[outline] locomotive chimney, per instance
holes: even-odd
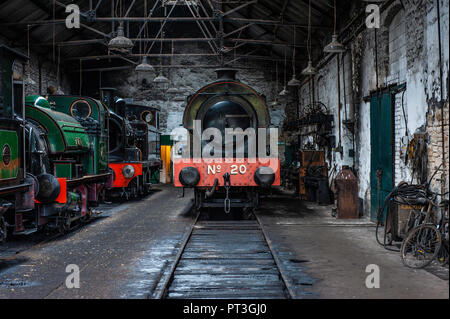
[[[100,88],[100,95],[101,100],[110,110],[115,111],[114,106],[115,108],[114,101],[114,95],[117,90],[114,88],[113,88],[104,87]]]
[[[230,68],[220,68],[222,69],[218,69],[215,71],[217,74],[218,80],[225,81],[232,81],[236,80],[236,74],[238,71],[238,70]]]

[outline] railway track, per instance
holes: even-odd
[[[286,299],[292,296],[283,274],[279,267],[279,263],[264,232],[263,228],[258,220],[246,221],[202,221],[197,219],[186,238],[181,248],[166,280],[157,293],[155,298],[168,299],[178,298],[185,299],[221,298],[226,299]]]

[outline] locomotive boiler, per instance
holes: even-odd
[[[183,187],[194,188],[196,209],[207,207],[222,207],[228,214],[233,207],[252,209],[257,207],[261,193],[272,186],[280,186],[280,164],[277,151],[276,136],[270,140],[270,117],[264,96],[258,94],[255,90],[236,79],[236,70],[230,69],[221,69],[216,71],[218,75],[218,80],[205,86],[194,94],[188,97],[183,119],[183,126],[188,132],[188,138],[174,157],[174,165],[175,187]]]

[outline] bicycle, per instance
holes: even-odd
[[[408,267],[417,269],[426,267],[434,260],[438,257],[441,262],[448,262],[448,200],[443,201],[440,205],[435,203],[436,195],[432,199],[426,198],[428,202],[427,212],[424,214],[423,208],[418,214],[414,213],[413,219],[411,214],[408,222],[413,221],[414,226],[403,241],[401,247],[401,255],[403,264]],[[437,220],[437,215],[432,207],[441,208],[443,213],[438,224],[431,219]]]

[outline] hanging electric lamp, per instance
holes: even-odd
[[[309,0],[309,6],[308,25],[308,39],[307,43],[308,53],[309,58],[307,67],[302,71],[302,74],[305,75],[315,75],[317,72],[316,68],[314,67],[312,63],[311,50],[311,0]]]
[[[25,72],[26,77],[25,78],[25,84],[28,85],[35,85],[36,83],[31,77],[30,55],[30,38],[29,33],[30,25],[28,25],[27,28],[27,52],[28,58],[26,63]]]
[[[337,18],[336,9],[336,1],[334,0],[334,31],[332,37],[332,41],[327,45],[325,47],[323,51],[327,53],[342,53],[346,51],[346,49],[344,45],[338,41],[338,36],[336,32],[336,16]]]
[[[148,63],[147,58],[147,56],[144,56],[140,64],[136,66],[135,71],[140,72],[145,72],[147,73],[154,72],[154,67]],[[144,16],[148,15],[147,14],[147,1],[145,1],[144,4]],[[144,36],[147,37],[147,24],[145,24],[144,27]],[[141,54],[142,52],[142,41],[140,41],[139,48]],[[146,50],[146,42],[144,42],[144,53]],[[142,33],[140,33],[140,37],[142,38]]]
[[[123,22],[120,22],[120,24],[118,28],[116,37],[115,37],[109,41],[108,45],[109,49],[120,49],[118,50],[128,49],[132,48],[134,45],[133,43],[129,38],[125,37],[124,32]]]
[[[289,92],[286,88],[286,80],[287,64],[286,48],[285,46],[284,59],[285,57],[284,68],[284,86],[283,90],[279,93],[279,96],[285,96],[289,94]]]
[[[144,56],[141,63],[140,64],[136,66],[135,71],[140,72],[155,72],[154,67],[147,62],[147,56]]]
[[[277,93],[278,95],[278,64],[279,63],[275,62],[276,66],[276,84],[275,95],[275,99],[269,103],[269,106],[274,107],[278,105],[279,103],[278,99],[276,95]]]
[[[179,92],[179,90],[174,86],[170,88],[166,91],[166,93],[171,94],[178,94]],[[171,66],[173,66],[173,62],[174,48],[174,43],[172,40],[171,51],[171,55],[170,62]],[[173,84],[173,81],[172,82]]]
[[[332,37],[332,41],[324,48],[324,52],[329,53],[342,53],[346,51],[346,50],[345,46],[338,41],[338,36],[337,34],[333,34]]]
[[[293,60],[292,58],[293,64],[293,75],[292,79],[288,82],[288,86],[297,87],[301,85],[301,83],[296,77],[295,63],[296,41],[296,28],[294,25],[294,39],[293,56]]]
[[[301,85],[301,82],[297,79],[296,78],[295,74],[294,74],[292,79],[288,82],[288,86],[295,87],[297,87]]]
[[[159,74],[153,81],[154,83],[158,83],[165,84],[170,82],[168,78],[163,75],[162,70],[161,70]]]
[[[302,74],[305,75],[315,75],[317,72],[316,68],[312,65],[312,61],[310,60],[309,59],[307,67],[302,71]]]
[[[170,82],[168,78],[163,75],[162,70],[162,57],[163,39],[163,29],[162,31],[163,25],[161,25],[161,37],[160,56],[161,56],[160,63],[160,72],[158,76],[153,80],[154,83],[164,85],[164,84],[168,84]]]

